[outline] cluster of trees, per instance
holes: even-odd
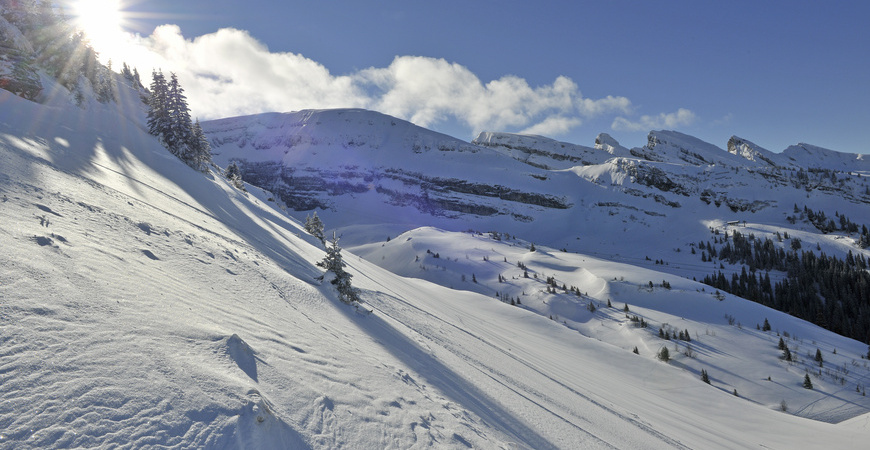
[[[192,122],[190,112],[184,92],[175,74],[171,73],[168,82],[161,71],[153,71],[148,102],[148,127],[151,134],[157,136],[168,150],[194,169],[206,173],[211,162],[211,148],[198,121]]]
[[[809,321],[837,333],[870,344],[870,274],[867,260],[861,255],[853,255],[850,251],[845,259],[829,256],[822,252],[818,255],[811,251],[784,250],[778,247],[769,239],[762,241],[751,235],[747,238],[735,231],[732,240],[718,250],[719,257],[730,262],[743,264],[740,274],[734,273],[729,279],[721,271],[705,277],[702,282],[713,287],[765,305]],[[785,272],[785,277],[780,281],[772,283],[768,270]]]
[[[841,231],[849,233],[857,233],[860,227],[844,215],[839,214],[839,212],[835,212],[835,218],[827,217],[823,210],[817,212],[805,206],[802,211],[795,203],[794,208],[795,216],[790,216],[787,218],[791,223],[795,223],[799,219],[806,220],[823,233],[830,233],[834,231]],[[865,225],[862,235],[867,231]]]
[[[0,5],[0,15],[26,38],[26,42],[18,41],[12,30],[0,28],[0,65],[8,70],[0,70],[0,87],[30,100],[35,99],[43,89],[37,72],[40,68],[69,90],[79,104],[85,99],[84,92],[89,89],[94,92],[97,100],[104,103],[115,100],[117,89],[111,69],[98,61],[98,54],[90,45],[82,32],[76,29],[54,2],[43,0],[4,2]]]
[[[661,339],[668,340],[680,340],[688,342],[692,341],[690,334],[688,330],[682,330],[677,333],[677,332],[673,330],[667,331],[661,326],[659,329],[658,335]]]

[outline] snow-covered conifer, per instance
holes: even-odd
[[[324,224],[318,216],[315,210],[312,216],[306,216],[306,220],[304,224],[304,228],[308,233],[317,238],[323,242],[325,242],[324,228]]]
[[[331,282],[336,288],[342,301],[346,303],[352,303],[359,300],[358,295],[351,284],[352,275],[344,270],[346,266],[342,258],[341,249],[338,244],[339,239],[333,231],[333,236],[326,248],[326,255],[322,261],[317,264],[327,270],[327,274],[331,272],[334,276]]]
[[[241,190],[245,190],[244,185],[241,174],[241,171],[236,163],[232,161],[227,167],[225,173],[225,177],[237,188]]]

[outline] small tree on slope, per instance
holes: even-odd
[[[657,355],[658,359],[659,359],[664,362],[668,362],[670,359],[669,351],[666,347],[662,347],[658,353]]]
[[[324,229],[324,225],[320,218],[317,215],[315,210],[312,216],[307,216],[304,224],[304,228],[308,233],[317,238],[322,242],[325,242]]]
[[[805,374],[804,382],[803,383],[803,387],[806,389],[813,389],[813,385],[809,376],[809,374]]]
[[[326,248],[326,257],[317,265],[326,269],[328,275],[331,271],[333,275],[331,282],[336,288],[342,301],[346,303],[351,303],[355,301],[359,301],[359,297],[351,284],[352,275],[343,269],[346,265],[343,261],[341,254],[341,249],[338,244],[338,238],[333,231],[333,236]]]
[[[225,177],[237,188],[243,191],[245,191],[244,183],[241,174],[241,170],[235,162],[231,162],[227,167],[225,173]]]

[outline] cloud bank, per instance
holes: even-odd
[[[593,99],[584,97],[579,88],[569,77],[559,76],[550,84],[532,87],[524,78],[508,75],[485,83],[466,67],[437,58],[414,56],[397,56],[388,67],[363,69],[347,75],[333,75],[321,64],[298,54],[273,52],[244,30],[224,29],[189,40],[184,38],[178,25],[162,25],[146,38],[131,36],[123,59],[140,70],[147,77],[153,68],[175,72],[185,89],[193,112],[203,119],[208,119],[272,111],[353,107],[372,109],[408,120],[424,127],[431,127],[445,121],[456,121],[474,133],[485,130],[508,131],[555,136],[568,133],[588,119],[620,114],[630,116],[634,107],[627,97],[615,96]],[[688,124],[695,118],[691,111],[681,109],[676,113],[641,117],[637,123],[620,116],[614,120],[612,128],[631,131]]]

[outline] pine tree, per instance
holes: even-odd
[[[790,351],[788,347],[786,346],[783,351],[783,356],[784,360],[788,361],[792,361],[792,356]]]
[[[341,249],[338,244],[339,239],[333,231],[333,236],[326,249],[326,255],[322,261],[317,264],[324,268],[328,274],[331,271],[334,277],[331,282],[336,288],[342,301],[346,303],[352,303],[359,300],[358,295],[351,284],[352,275],[343,269],[347,266],[343,261],[341,253]]]
[[[817,352],[816,352],[814,360],[818,363],[821,368],[823,365],[823,357],[821,352],[820,349],[817,348]]]
[[[314,211],[312,216],[306,216],[306,220],[304,224],[304,228],[308,233],[317,238],[322,242],[325,242],[324,229],[324,225],[320,218],[317,215],[316,211]]]
[[[150,86],[150,96],[148,100],[148,107],[147,122],[149,129],[149,133],[162,139],[171,132],[170,125],[170,119],[168,111],[168,89],[165,77],[162,72],[156,70],[152,72],[152,82]],[[168,146],[164,139],[164,146]]]
[[[778,343],[778,349],[780,350],[784,350],[787,348],[785,343],[781,336]]]
[[[813,385],[810,378],[808,372],[805,376],[803,384],[804,389],[808,389],[812,390],[813,389]]]
[[[241,171],[236,163],[232,161],[227,167],[225,173],[225,177],[237,188],[241,190],[245,191],[244,183],[241,175]]]
[[[163,137],[168,149],[174,154],[189,163],[190,156],[184,147],[189,145],[191,141],[192,125],[190,114],[184,90],[180,85],[175,73],[170,73],[170,79],[167,85],[167,101],[166,105],[169,122],[167,132]]]
[[[184,161],[193,168],[201,172],[208,172],[208,168],[212,161],[211,156],[211,147],[200,124],[198,118],[192,126],[187,145],[187,154]]]
[[[184,92],[178,81],[176,74],[172,73],[168,82],[162,72],[155,70],[152,74],[151,92],[147,102],[149,107],[148,116],[149,132],[159,138],[168,150],[194,169],[203,172],[208,172],[208,168],[211,163],[211,148],[198,120],[194,124],[191,120],[190,112]]]
[[[668,362],[670,359],[669,351],[666,346],[663,346],[657,355],[658,359],[659,359],[664,362]]]
[[[770,331],[771,329],[771,327],[767,318],[765,318],[761,329],[763,330],[761,331]]]
[[[701,372],[701,377],[702,381],[708,384],[710,384],[711,383],[707,372],[705,369],[702,369]]]

